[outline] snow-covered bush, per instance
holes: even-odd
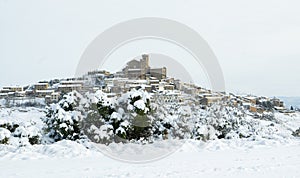
[[[16,122],[12,122],[5,120],[1,120],[0,124],[0,128],[4,128],[9,130],[10,132],[14,132],[15,131],[18,126],[19,128],[19,124],[15,123]]]
[[[7,129],[5,128],[1,128],[0,126],[0,144],[8,144],[10,136],[11,136],[11,132]]]
[[[18,145],[22,146],[29,145],[26,143],[30,143],[31,145],[38,144],[40,143],[42,135],[40,129],[36,127],[34,122],[27,122],[25,123],[21,123],[20,122],[19,127],[17,127],[13,133],[13,136],[19,138],[20,138],[19,141],[20,144]]]
[[[79,111],[75,110],[75,107],[78,106],[79,99],[78,99],[81,95],[78,93],[74,91],[69,93],[63,97],[63,98],[59,103],[50,105],[50,108],[48,108],[48,112],[45,118],[43,118],[43,122],[46,124],[45,131],[48,137],[52,139],[54,140],[52,141],[57,141],[65,139],[70,140],[75,140],[79,139],[81,134],[80,125],[81,114]]]
[[[148,93],[142,89],[138,90],[133,89],[133,90],[123,94],[118,98],[108,98],[106,94],[100,90],[93,94],[87,94],[88,107],[86,107],[86,114],[83,120],[82,120],[84,128],[84,133],[94,142],[107,144],[111,142],[126,142],[132,140],[147,140],[151,135],[151,119],[150,115],[151,111],[150,102],[150,97]]]
[[[115,111],[114,106],[114,104],[111,99],[107,98],[107,95],[100,90],[96,91],[96,93],[85,93],[86,101],[82,103],[80,103],[84,105],[84,117],[82,120],[82,126],[81,128],[86,136],[92,141],[98,143],[110,144],[113,140],[114,134],[114,126],[110,124],[115,124],[111,122],[111,116],[114,112]]]
[[[11,134],[10,136],[13,143],[11,143],[19,146],[23,146],[31,144],[31,145],[35,144],[39,144],[42,136],[41,130],[37,127],[35,122],[31,121],[32,122],[13,122],[5,120],[2,120],[1,124],[0,122],[0,129],[8,130]]]
[[[122,124],[128,128],[126,132],[126,139],[131,140],[148,140],[152,133],[151,128],[151,123],[152,121],[150,116],[152,109],[151,111],[150,100],[150,96],[147,92],[142,89],[136,90],[134,89],[124,95],[118,100],[118,104],[119,110],[124,110],[123,114],[123,118],[126,122]],[[121,130],[125,130],[122,127],[121,122],[120,124]]]
[[[9,138],[11,137],[11,133],[15,131],[15,129],[20,125],[13,123],[15,122],[11,122],[4,120],[0,120],[1,121],[0,124],[0,144],[8,144]]]
[[[176,102],[174,102],[164,103],[164,100],[162,100],[160,95],[158,95],[157,97],[156,95],[157,101],[153,104],[152,105],[153,109],[152,116],[154,121],[153,122],[152,126],[153,134],[153,138],[156,139],[168,139],[173,138],[182,139],[186,139],[191,137],[191,131],[193,124],[191,118],[191,106],[187,105],[183,105]]]
[[[192,133],[192,138],[197,139],[203,140],[220,139],[224,138],[226,139],[230,139],[245,138],[255,140],[255,139],[264,138],[270,139],[274,137],[277,133],[279,128],[276,124],[278,122],[275,118],[273,113],[268,112],[253,116],[253,115],[246,112],[243,108],[233,107],[226,104],[216,104],[206,108],[205,110],[199,110],[195,120],[195,126]]]
[[[112,142],[133,142],[146,143],[164,139],[189,139],[191,138],[201,140],[228,139],[246,138],[250,139],[265,138],[270,138],[278,132],[277,121],[272,112],[264,113],[253,115],[242,108],[233,106],[227,103],[218,103],[208,107],[203,107],[194,100],[187,100],[182,103],[165,101],[164,96],[159,93],[154,94],[151,99],[149,94],[142,89],[136,90],[134,89],[117,97],[108,98],[106,93],[99,90],[94,93],[86,93],[82,95],[76,92],[72,92],[67,95],[57,104],[52,104],[48,110],[47,117],[43,119],[46,124],[45,130],[48,137],[56,141],[64,139],[75,140],[81,138],[85,135],[92,141],[98,143],[110,144]]]
[[[217,139],[218,132],[214,127],[210,125],[206,125],[196,124],[193,132],[193,138],[197,140],[202,140],[204,141]]]
[[[296,137],[300,137],[300,128],[299,128],[293,132],[292,135]]]
[[[245,138],[250,137],[253,128],[251,124],[254,124],[248,122],[245,118],[245,113],[241,110],[237,108],[218,104],[208,107],[208,108],[197,116],[195,128],[193,130],[193,138],[203,140],[221,139],[224,138],[228,139],[235,138]]]

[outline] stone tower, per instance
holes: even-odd
[[[146,77],[147,72],[148,73],[150,67],[149,66],[149,56],[148,54],[144,54],[143,53],[142,58],[140,61],[141,77],[143,79],[147,78]]]

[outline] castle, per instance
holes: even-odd
[[[143,54],[142,57],[139,61],[134,59],[128,62],[126,67],[122,70],[123,77],[130,79],[146,79],[150,77],[154,77],[158,79],[159,80],[165,79],[167,75],[167,71],[166,67],[158,68],[151,68],[149,65],[149,55],[145,54]]]

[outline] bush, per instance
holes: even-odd
[[[4,121],[4,123],[3,121],[0,125],[0,128],[5,128],[9,130],[10,132],[14,132],[16,129],[17,127],[18,129],[19,125],[13,122]]]
[[[80,112],[75,110],[75,108],[78,104],[78,97],[79,93],[75,92],[72,92],[68,94],[64,96],[64,97],[60,102],[56,104],[52,104],[48,110],[48,111],[45,118],[43,118],[43,121],[46,125],[45,129],[44,127],[45,132],[49,138],[53,139],[54,142],[59,141],[64,139],[71,140],[76,140],[80,138],[81,132],[79,123],[80,123],[81,116]]]
[[[157,98],[156,103],[152,104],[153,111],[151,114],[153,118],[152,126],[153,134],[153,138],[156,139],[167,139],[172,138],[183,139],[190,138],[191,136],[191,129],[192,131],[191,125],[194,125],[194,123],[191,124],[192,121],[191,116],[192,118],[192,113],[189,106],[185,105],[181,105],[175,102],[168,103],[164,103],[164,102],[160,94],[159,95],[155,97]]]
[[[24,146],[29,144],[33,145],[34,144],[38,144],[40,143],[40,139],[42,135],[40,130],[35,125],[37,124],[33,122],[22,122],[17,124],[13,122],[5,121],[1,123],[0,128],[0,129],[4,129],[8,130],[11,134],[12,138],[14,138],[14,141],[19,141],[16,143],[20,145],[18,146]]]
[[[148,116],[151,111],[150,102],[149,98],[148,93],[142,90],[134,90],[122,95],[119,99],[113,98],[107,98],[106,94],[99,90],[94,94],[90,94],[87,96],[89,103],[86,105],[90,106],[86,108],[87,113],[85,118],[82,120],[85,134],[94,142],[108,144],[112,142],[126,142],[129,140],[147,140],[151,135],[151,120]]]
[[[109,124],[111,114],[114,112],[114,108],[112,102],[107,98],[106,94],[99,90],[95,93],[88,93],[84,96],[88,99],[87,100],[84,104],[85,105],[84,110],[85,115],[81,123],[82,127],[81,128],[83,132],[92,142],[99,143],[108,144],[112,142],[114,134],[114,130],[112,125]]]
[[[8,144],[10,136],[11,136],[11,133],[8,129],[4,128],[0,128],[0,144]]]
[[[128,93],[126,98],[126,96],[125,95],[125,100],[121,100],[120,105],[122,106],[126,105],[126,104],[121,102],[123,101],[127,102],[127,107],[123,108],[122,109],[127,113],[125,116],[125,120],[127,120],[129,124],[129,127],[126,133],[127,137],[127,139],[132,140],[148,140],[152,133],[151,117],[149,117],[149,116],[151,112],[150,101],[150,97],[147,92],[141,89],[137,90],[134,89]]]
[[[233,138],[241,138],[249,136],[250,132],[246,131],[244,132],[243,124],[249,124],[244,121],[244,113],[237,108],[227,106],[223,106],[218,104],[219,105],[214,105],[208,108],[202,112],[201,111],[197,117],[196,115],[196,123],[193,132],[192,138],[206,141],[207,140],[220,139],[224,138],[228,139]]]
[[[300,137],[300,128],[299,128],[293,132],[292,135],[295,137]]]
[[[27,145],[27,142],[31,144],[31,145],[38,144],[39,144],[41,140],[40,141],[42,134],[41,136],[41,132],[35,125],[35,123],[20,123],[20,126],[16,128],[17,129],[13,132],[13,136],[16,137],[20,138],[19,139],[20,146],[24,146]]]

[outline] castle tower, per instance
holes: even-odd
[[[145,69],[149,68],[149,55],[148,54],[144,54],[142,55],[141,64],[141,69]]]
[[[144,54],[143,53],[142,58],[140,61],[141,77],[141,78],[145,79],[146,77],[146,75],[150,67],[149,66],[149,56],[148,54]]]

